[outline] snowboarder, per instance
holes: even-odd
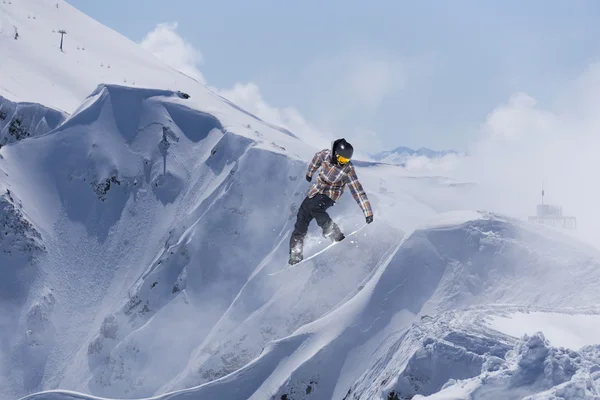
[[[303,260],[303,242],[308,230],[309,225],[313,218],[316,219],[317,223],[322,230],[324,237],[329,238],[333,241],[342,241],[345,237],[335,222],[331,219],[326,210],[333,205],[342,195],[347,184],[354,198],[365,214],[366,223],[370,224],[373,220],[373,214],[369,200],[358,178],[351,160],[354,149],[344,138],[334,141],[331,149],[325,149],[316,153],[309,165],[305,180],[312,182],[313,175],[321,167],[321,172],[302,203],[298,211],[294,230],[290,239],[290,255],[289,264],[293,265]]]

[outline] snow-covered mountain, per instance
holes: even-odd
[[[600,283],[600,254],[557,233],[486,213],[449,213],[434,218],[406,236],[343,302],[320,318],[297,329],[293,334],[271,342],[250,362],[233,373],[202,385],[162,396],[157,399],[363,399],[471,399],[544,399],[549,398],[598,399],[597,379],[600,363],[596,341],[600,319],[597,308],[588,306],[597,296]],[[45,392],[26,399],[88,399],[82,395],[66,392]],[[323,276],[323,271],[306,264],[306,275]],[[539,332],[543,328],[549,337]]]
[[[356,168],[375,210],[375,223],[368,225],[349,193],[330,212],[346,233],[358,231],[330,249],[313,222],[304,252],[316,257],[286,270],[288,242],[298,207],[309,187],[304,179],[307,163],[318,149],[306,135],[275,126],[241,109],[198,82],[171,69],[133,43],[62,2],[44,0],[0,2],[0,110],[7,114],[0,124],[0,212],[0,398],[48,400],[85,399],[283,399],[485,399],[598,398],[598,310],[592,306],[600,294],[600,253],[563,233],[487,212],[454,211],[479,207],[473,196],[477,186],[440,176],[414,175],[400,166],[357,160]],[[64,52],[58,49],[61,28],[66,30]],[[26,134],[14,134],[17,124]]]
[[[433,150],[425,147],[421,147],[416,150],[405,146],[400,146],[392,150],[379,152],[370,157],[374,160],[391,164],[396,164],[400,165],[405,164],[408,159],[414,157],[423,157],[431,159],[441,158],[449,155],[458,156],[463,154],[453,150]]]

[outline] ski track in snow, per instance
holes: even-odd
[[[470,198],[477,185],[460,185],[450,177],[411,175],[400,166],[357,161],[357,171],[375,209],[375,222],[369,226],[348,192],[330,212],[344,232],[357,232],[334,246],[326,242],[313,222],[308,234],[304,263],[281,270],[288,260],[288,243],[298,207],[309,187],[304,179],[307,163],[317,150],[307,134],[277,127],[245,111],[194,80],[171,69],[133,43],[65,4],[47,0],[15,0],[0,4],[0,231],[0,278],[0,397],[36,400],[115,399],[119,398],[256,400],[355,399],[600,399],[600,310],[596,306],[600,291],[599,252],[564,233],[474,209]],[[64,52],[59,52],[57,29],[67,29]]]

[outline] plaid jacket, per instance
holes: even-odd
[[[351,162],[343,166],[339,166],[333,163],[331,159],[331,150],[326,149],[316,153],[308,167],[307,176],[312,177],[315,172],[321,167],[321,171],[316,181],[311,188],[308,194],[309,199],[313,197],[318,193],[324,194],[336,202],[341,197],[347,184],[350,189],[352,195],[366,216],[372,216],[373,214],[370,202],[362,186],[359,181],[354,167]]]

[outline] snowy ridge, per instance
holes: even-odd
[[[495,353],[489,352],[481,354],[481,369],[469,377],[453,377],[434,394],[429,393],[425,396],[417,395],[414,399],[450,399],[491,398],[522,399],[600,399],[597,372],[600,368],[597,345],[589,345],[575,350],[563,347],[549,341],[542,332],[516,337],[506,336],[491,328],[488,321],[497,313],[504,314],[515,312],[505,308],[504,310],[484,309],[465,311],[459,320],[469,319],[473,323],[476,341],[477,346],[463,346],[468,352],[480,354],[482,349],[496,349]],[[443,339],[456,342],[457,337],[463,343],[469,343],[453,331]],[[597,309],[586,315],[590,318],[596,318],[600,315]],[[571,315],[569,311],[555,311],[554,314]],[[464,370],[460,367],[455,375],[461,375]],[[427,339],[423,344],[424,348],[430,347]],[[446,316],[447,324],[452,324],[451,319]],[[484,340],[493,342],[482,346]],[[393,393],[401,398],[400,392]]]
[[[394,300],[396,304],[406,304],[409,309],[426,319],[428,315],[442,315],[450,310],[472,305],[499,304],[517,304],[527,308],[543,305],[554,307],[586,307],[598,288],[598,253],[589,247],[584,254],[581,249],[562,244],[559,236],[548,237],[548,233],[510,219],[498,218],[486,213],[485,218],[449,227],[445,221],[438,226],[427,224],[428,229],[415,231],[405,242],[387,268],[399,262],[398,266],[427,266],[427,272],[423,270],[412,272],[413,276],[402,286],[411,290],[398,294],[402,298]],[[359,379],[354,390],[361,398],[383,398],[393,391],[410,397],[415,394],[431,394],[408,389],[402,377],[407,354],[404,338],[400,337],[397,342],[388,345],[388,352],[375,361],[367,374]],[[477,324],[460,317],[460,313],[456,313],[443,322],[442,327],[449,323],[468,332],[478,332]],[[493,343],[482,347],[486,352],[494,349]],[[431,379],[431,373],[423,370],[424,378]],[[577,290],[566,296],[570,287],[576,286]],[[402,327],[396,325],[395,329],[385,328],[396,332]],[[446,374],[453,369],[447,363]],[[585,266],[593,259],[593,266]],[[537,389],[527,388],[534,394]],[[463,375],[453,379],[465,379]],[[562,292],[563,285],[568,289]],[[579,256],[582,260],[572,259]],[[586,282],[583,288],[580,282]],[[453,361],[451,365],[460,365]]]
[[[416,149],[416,150],[405,146],[401,146],[389,151],[385,151],[372,155],[373,160],[385,163],[403,165],[411,158],[420,157],[424,157],[430,159],[437,159],[449,156],[458,156],[465,155],[454,150],[444,150],[438,151],[423,147]]]
[[[62,204],[68,219],[57,223],[64,224],[69,220],[81,222],[92,242],[119,241],[120,236],[126,244],[133,235],[120,222],[129,203],[132,214],[136,208],[129,201],[141,201],[141,213],[152,211],[143,207],[151,197],[153,204],[169,206],[180,196],[185,196],[184,190],[202,193],[212,186],[217,199],[208,199],[210,206],[232,185],[232,172],[252,141],[221,131],[221,125],[214,117],[184,107],[174,102],[164,102],[167,92],[102,86],[90,96],[90,101],[51,135],[39,138],[25,145],[6,152],[6,162],[16,171],[24,181],[35,181],[36,176],[26,176],[20,166],[24,164],[31,167],[30,173],[37,169],[50,171],[54,176],[41,178],[39,182],[56,181],[56,204]],[[96,362],[99,349],[110,354],[112,339],[117,339],[114,359],[119,360],[121,351],[129,354],[131,347],[117,345],[132,332],[127,330],[129,323],[116,324],[118,320],[112,314],[103,318],[99,336],[90,342],[87,349],[90,366],[99,385],[112,377],[111,366],[99,366]],[[166,293],[160,290],[163,283],[149,293],[145,292],[157,278],[151,274],[145,274],[152,280],[146,288],[140,283],[134,284],[126,305],[121,308],[123,319],[130,318],[133,331],[143,325],[159,310],[169,302],[169,298],[161,299],[162,294],[174,295],[170,290]],[[191,219],[197,219],[204,214],[204,204],[197,204],[193,210]],[[172,149],[159,146],[164,140],[162,127],[168,128],[167,143],[171,143]],[[206,169],[186,170],[198,161],[205,162]],[[196,186],[187,187],[188,174],[196,174]],[[182,263],[176,258],[165,256],[168,265]],[[173,159],[169,159],[174,147],[182,148]],[[77,204],[92,204],[92,208],[86,210]],[[101,256],[97,262],[102,263],[113,258],[108,255],[108,259]],[[131,118],[131,111],[136,108],[138,119]],[[172,289],[178,276],[174,276],[168,289]],[[122,230],[120,235],[110,234],[113,229]],[[193,195],[189,197],[195,204],[200,197]],[[163,115],[164,121],[155,121],[156,115]],[[51,169],[40,167],[49,163],[55,167]],[[35,155],[35,160],[27,160],[27,155]],[[81,135],[82,126],[90,127]],[[71,154],[68,158],[60,158],[65,153]],[[47,206],[52,207],[52,201],[46,201]],[[131,251],[125,246],[119,251]],[[230,213],[239,209],[232,206]],[[188,157],[184,163],[179,157]],[[223,221],[224,215],[215,218]],[[263,169],[264,163],[256,163]],[[151,219],[140,223],[152,223]],[[128,108],[121,107],[124,101]],[[49,210],[43,215],[52,215]],[[113,331],[118,328],[119,336]],[[156,236],[153,241],[158,245]]]
[[[598,291],[598,253],[590,248],[586,253],[557,241],[554,233],[543,232],[516,221],[487,214],[457,213],[441,219],[439,224],[430,223],[408,235],[372,274],[361,289],[333,311],[295,331],[291,336],[273,341],[250,363],[229,375],[198,387],[157,397],[161,399],[209,399],[228,392],[228,399],[286,398],[291,399],[371,398],[375,399],[408,398],[424,395],[434,398],[465,398],[486,394],[492,398],[520,398],[545,392],[572,393],[567,399],[577,399],[582,387],[591,394],[597,395],[593,373],[599,366],[594,345],[577,351],[553,347],[540,333],[521,338],[504,334],[493,328],[494,315],[510,315],[512,309],[496,304],[513,304],[513,310],[533,310],[545,305],[554,310],[568,308],[577,314]],[[552,295],[559,286],[579,285],[577,294],[570,297]],[[559,275],[555,269],[564,269],[565,262],[578,256],[595,262],[592,267],[573,259],[571,271]],[[55,399],[49,394],[41,394],[30,399]],[[536,273],[547,268],[548,279],[544,280]],[[594,315],[594,310],[587,309],[587,315]]]
[[[340,382],[350,380],[359,363],[353,366],[350,360],[361,359],[361,355],[372,354],[373,363],[365,376],[358,379],[355,392],[360,394],[356,398],[385,398],[394,387],[394,377],[400,375],[405,361],[409,359],[414,345],[402,332],[416,316],[432,311],[428,293],[433,293],[432,299],[437,311],[443,310],[435,299],[441,291],[446,292],[443,297],[468,305],[468,299],[456,295],[462,291],[460,287],[449,286],[445,281],[453,279],[447,274],[455,268],[454,263],[448,263],[448,259],[456,258],[444,252],[453,251],[453,247],[446,241],[452,239],[456,231],[475,233],[479,230],[488,234],[494,232],[503,243],[488,243],[499,250],[523,232],[510,223],[504,223],[489,216],[480,220],[476,220],[449,228],[429,228],[425,230],[418,230],[404,241],[373,288],[372,295],[367,306],[360,306],[361,312],[360,317],[354,316],[352,324],[338,320],[323,320],[321,326],[352,326],[337,339],[322,349],[323,355],[302,369],[303,373],[297,371],[293,376],[295,382],[307,381],[310,370],[314,373],[316,365],[329,364],[319,367],[319,371],[327,371],[327,377],[339,376],[336,372],[331,370],[333,354],[348,354],[348,341],[354,342],[344,367],[340,372]],[[437,263],[445,270],[436,288],[434,276],[415,270],[415,266],[429,265],[429,269]],[[346,395],[339,382],[335,391],[322,393],[318,396],[319,391],[313,392],[316,398],[337,398]],[[351,310],[351,304],[370,291],[370,281],[360,294],[339,310]],[[528,303],[527,299],[519,300],[513,296],[520,296],[521,290],[515,289],[503,295],[512,298],[512,302]],[[502,264],[511,265],[514,260],[507,260],[500,254],[495,269],[502,271]],[[585,291],[594,292],[598,288],[593,279],[588,279],[589,285]],[[471,249],[470,241],[462,241],[457,237],[457,245]],[[585,301],[573,296],[570,301],[579,306]],[[451,309],[459,305],[451,302],[444,306]],[[546,246],[539,246],[537,251],[546,252]],[[388,392],[383,394],[381,382],[387,382],[383,386]],[[509,248],[504,255],[512,254],[514,250]],[[590,271],[597,280],[598,271]],[[478,253],[468,252],[469,259]],[[546,260],[539,260],[541,266],[546,265]],[[492,249],[480,249],[483,254]],[[554,285],[560,285],[564,281],[558,280]],[[464,329],[472,329],[468,323]],[[573,283],[580,281],[571,277]],[[522,260],[524,266],[529,260]],[[426,250],[433,244],[432,250]],[[570,249],[561,249],[569,253]],[[538,299],[542,304],[545,299]],[[513,244],[520,247],[518,242]]]
[[[397,242],[402,233],[392,227],[372,233],[381,246],[362,247],[360,237],[339,247],[351,252],[339,257],[345,274],[336,274],[322,257],[295,272],[299,279],[289,280],[289,273],[275,279],[264,279],[287,261],[287,242],[296,211],[308,185],[298,178],[303,175],[307,164],[271,150],[262,149],[259,142],[226,130],[215,116],[189,107],[187,99],[178,92],[100,85],[65,123],[47,135],[32,138],[5,148],[0,166],[41,228],[47,232],[48,255],[40,260],[44,278],[33,285],[28,309],[38,309],[37,304],[51,304],[43,308],[44,332],[54,332],[39,344],[43,355],[19,368],[13,368],[12,381],[30,391],[41,384],[73,387],[116,398],[125,392],[140,396],[152,394],[171,380],[198,383],[227,374],[249,362],[269,340],[288,335],[298,327],[330,311],[353,291],[379,262],[378,254]],[[338,205],[340,226],[347,231],[364,223],[353,199],[347,198]],[[304,283],[304,292],[310,302],[287,301],[286,293],[298,291]],[[242,327],[224,341],[218,329],[239,323]],[[173,324],[186,334],[174,346],[171,333]],[[319,240],[307,242],[307,252],[327,245]],[[190,363],[203,372],[192,372],[183,361],[193,354]],[[18,331],[27,332],[27,320],[22,321]],[[246,308],[255,300],[257,314]],[[69,357],[73,362],[62,364],[61,357]],[[325,291],[336,282],[336,291]],[[271,184],[282,189],[272,193]],[[14,346],[26,341],[20,336]],[[204,356],[209,347],[213,357]],[[160,373],[164,380],[151,378]],[[163,372],[168,364],[171,375]],[[68,282],[83,282],[75,287]]]
[[[155,86],[150,84],[162,75],[163,86],[176,73],[126,38],[93,20],[66,3],[49,0],[25,0],[0,3],[0,36],[3,62],[0,71],[3,77],[0,83],[0,94],[14,101],[28,101],[42,104],[71,113],[80,103],[99,83]],[[59,30],[65,30],[63,52],[59,48],[61,36]],[[15,28],[19,34],[18,39],[14,40]]]
[[[40,234],[24,214],[22,209],[22,205],[10,190],[7,188],[4,194],[0,195],[0,208],[2,212],[0,215],[0,246],[2,253],[7,257],[15,256],[20,257],[20,253],[30,261],[38,253],[44,250]]]
[[[81,102],[100,85],[119,85],[134,88],[149,88],[174,92],[180,91],[189,96],[188,102],[194,108],[214,115],[228,129],[240,134],[254,137],[263,146],[274,151],[290,148],[303,159],[309,157],[313,149],[297,139],[309,134],[305,132],[292,132],[262,120],[232,103],[194,79],[171,68],[136,43],[90,18],[67,3],[50,0],[21,0],[12,2],[0,3],[0,57],[3,61],[0,65],[0,95],[13,102],[29,102],[39,104],[74,115]],[[64,36],[63,51],[59,49],[61,35],[57,32],[63,29],[67,32]],[[14,26],[19,31],[18,40],[14,39]]]
[[[0,148],[5,145],[30,137],[42,135],[47,133],[58,127],[67,117],[65,113],[55,110],[33,103],[15,103],[0,96]]]

